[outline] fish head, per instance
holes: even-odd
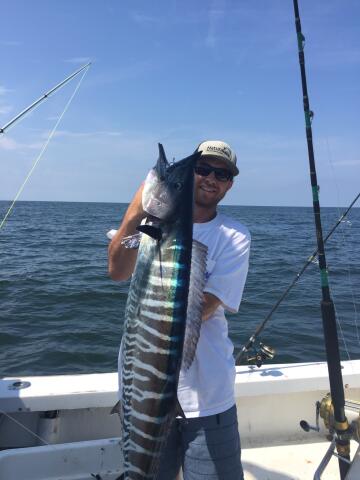
[[[167,161],[163,147],[160,143],[159,146],[159,157],[157,162],[153,169],[149,172],[145,181],[142,198],[143,209],[149,215],[163,221],[172,221],[176,219],[182,208],[190,202],[192,209],[193,195],[194,171],[195,164],[201,153],[197,152],[189,157],[171,164]]]

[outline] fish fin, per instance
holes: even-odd
[[[161,180],[165,180],[164,179],[166,175],[166,171],[169,165],[168,161],[167,160],[163,145],[160,143],[158,143],[159,153],[159,155],[157,163],[155,167],[156,170]]]
[[[123,418],[123,411],[121,401],[119,400],[113,407],[110,412],[110,415],[117,414],[119,417],[122,424]]]
[[[110,412],[110,415],[116,414],[120,414],[120,407],[121,409],[120,399],[113,407]]]
[[[180,404],[178,399],[177,397],[175,408],[175,417],[181,416],[184,420],[186,418],[183,409]]]
[[[138,249],[140,244],[142,234],[141,235],[141,232],[128,236],[124,237],[123,238],[121,241],[121,245],[124,245],[125,248],[130,249]]]
[[[160,241],[162,238],[162,232],[161,228],[153,225],[146,224],[142,224],[137,227],[137,230],[147,235],[156,240]]]
[[[203,244],[193,239],[192,250],[191,267],[188,302],[187,310],[186,323],[182,361],[181,367],[186,371],[190,368],[194,358],[199,337],[202,321],[203,300],[204,298],[203,292],[206,280],[206,271],[207,247]]]

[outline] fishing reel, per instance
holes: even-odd
[[[334,415],[334,409],[330,393],[327,393],[320,402],[316,401],[316,426],[311,425],[304,420],[300,420],[300,425],[303,430],[307,432],[311,430],[319,432],[320,430],[319,421],[320,417],[323,421],[325,427],[329,432],[329,438],[332,438],[336,431],[336,423]],[[344,435],[360,443],[360,402],[347,400],[345,402],[345,411],[349,426],[345,431]]]
[[[360,444],[360,402],[348,400],[345,401],[345,409],[346,421],[341,424],[337,424],[334,415],[334,409],[330,393],[324,396],[322,400],[316,402],[316,425],[311,425],[305,420],[300,421],[301,428],[306,432],[315,431],[320,432],[319,420],[322,419],[325,427],[329,432],[327,436],[331,443],[324,457],[314,475],[314,479],[320,480],[322,474],[332,457],[334,456],[343,462],[350,464],[351,463],[348,459],[349,453],[348,442],[353,439]]]
[[[252,356],[248,356],[246,361],[250,364],[254,364],[259,368],[262,366],[265,361],[273,359],[276,353],[276,350],[270,346],[264,344],[260,342],[259,345],[259,349],[254,349],[254,352]]]

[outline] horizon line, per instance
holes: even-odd
[[[87,203],[110,204],[122,204],[129,205],[131,202],[117,201],[102,201],[70,200],[17,200],[16,204],[17,203],[54,203]],[[253,207],[260,208],[258,207],[269,208],[274,208],[272,207],[281,208],[313,208],[313,205],[263,205],[241,204],[220,204],[219,207]],[[319,208],[347,208],[348,205],[341,206],[335,205],[324,205]],[[8,200],[0,199],[0,202],[8,202],[10,203],[14,200]],[[355,206],[355,205],[351,208],[360,208],[360,206]]]

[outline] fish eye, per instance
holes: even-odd
[[[184,185],[180,182],[175,182],[174,184],[174,188],[179,191],[181,191],[183,186]]]

